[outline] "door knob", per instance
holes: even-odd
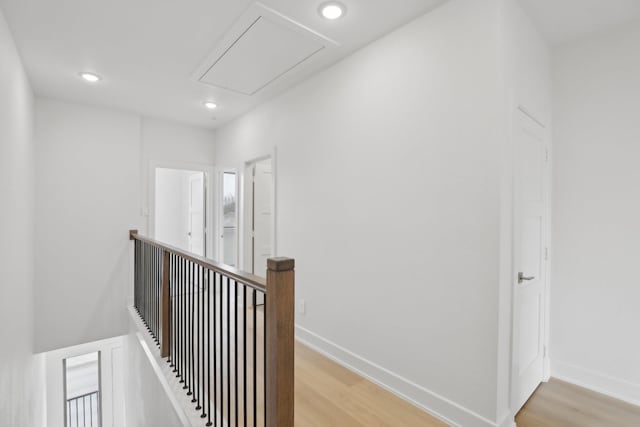
[[[524,276],[524,274],[523,272],[519,272],[518,275],[518,283],[520,284],[526,281],[530,281],[535,279],[535,277],[534,276],[528,277]]]

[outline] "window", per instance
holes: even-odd
[[[222,238],[223,252],[223,256],[222,263],[232,266],[237,266],[237,242],[238,238],[237,215],[237,177],[235,172],[223,172],[223,198],[222,202],[223,218],[222,222],[223,228]]]
[[[100,365],[100,352],[95,352],[65,359],[63,362],[64,376],[65,416],[65,427],[100,427],[101,423]]]

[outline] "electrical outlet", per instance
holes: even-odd
[[[297,308],[298,315],[299,314],[304,315],[306,311],[306,304],[304,299],[298,299]]]

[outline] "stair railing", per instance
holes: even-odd
[[[138,234],[137,230],[130,230],[130,238],[134,243],[134,306],[160,350],[161,357],[166,358],[205,425],[293,427],[294,413],[294,260],[289,258],[268,258],[266,279],[253,275]]]

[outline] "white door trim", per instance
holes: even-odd
[[[156,169],[160,168],[202,172],[205,174],[206,210],[206,250],[207,258],[216,260],[217,254],[217,245],[215,244],[214,235],[211,231],[215,229],[217,212],[214,209],[214,201],[217,194],[217,189],[215,185],[217,178],[214,165],[185,162],[177,162],[150,160],[148,167],[148,205],[144,212],[147,218],[147,232],[150,237],[155,237],[155,196],[156,186],[155,181]]]
[[[252,178],[251,174],[252,166],[257,162],[271,158],[272,176],[272,222],[271,226],[272,246],[272,256],[277,256],[277,217],[278,213],[277,204],[277,152],[275,146],[271,152],[245,161],[242,175],[238,177],[240,187],[238,216],[240,220],[238,224],[239,228],[239,252],[240,256],[238,264],[240,269],[244,271],[251,272],[251,266],[252,257],[251,248],[251,225],[250,218],[252,206],[252,202],[250,198],[252,194]]]

